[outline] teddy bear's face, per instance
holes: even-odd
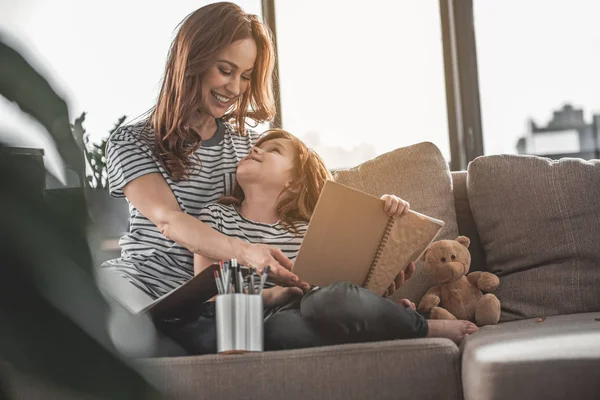
[[[471,257],[468,248],[468,238],[462,243],[456,240],[442,240],[432,244],[423,256],[425,263],[424,267],[427,272],[437,284],[447,283],[459,279],[468,273],[470,267]]]

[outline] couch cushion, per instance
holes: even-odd
[[[459,373],[460,351],[451,341],[444,339],[418,339],[316,348],[309,349],[222,356],[217,355],[143,360],[139,364],[150,380],[175,398],[237,399],[242,398],[287,399],[344,399],[461,399],[461,386]]]
[[[565,159],[558,161],[538,157],[504,155],[478,158],[469,165],[467,186],[470,205],[487,258],[488,271],[499,274],[501,282],[496,293],[502,304],[502,321],[548,315],[600,311],[600,244],[600,160],[588,161],[577,159]]]
[[[424,142],[387,153],[351,169],[336,171],[333,178],[338,182],[357,189],[375,196],[380,196],[384,194],[394,194],[409,202],[412,209],[438,219],[443,220],[446,224],[437,239],[455,239],[458,235],[451,177],[447,163],[440,151],[433,143]],[[434,284],[424,272],[420,261],[415,274],[411,280],[395,293],[394,298],[405,297],[417,303],[427,290]]]
[[[600,395],[600,313],[586,313],[549,317],[539,323],[537,319],[516,321],[483,328],[463,341],[462,372],[463,388],[465,400],[542,399],[598,399]]]

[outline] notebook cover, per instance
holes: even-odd
[[[365,286],[377,293],[382,294],[392,282],[396,275],[412,261],[416,261],[443,226],[443,222],[423,215],[411,210],[408,214],[396,219],[391,227],[387,241],[384,239],[390,218],[384,211],[384,201],[378,198],[329,180],[322,191],[294,265],[293,271],[302,280],[316,286],[326,286],[335,282],[348,281],[360,286]],[[378,266],[371,271],[371,267],[376,260]]]
[[[187,310],[194,307],[199,307],[217,294],[216,284],[213,272],[219,269],[218,264],[212,264],[200,273],[179,287],[164,295],[154,300],[114,271],[109,269],[98,271],[97,278],[102,292],[123,306],[133,314],[140,315],[147,313],[154,318],[165,317],[178,314],[183,309]]]
[[[316,286],[325,286],[338,281],[348,281],[362,286],[366,278],[386,228],[388,218],[383,209],[383,201],[377,198],[335,182],[327,181],[318,201],[294,265],[293,271],[302,280]]]

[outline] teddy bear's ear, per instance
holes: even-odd
[[[422,261],[426,261],[426,255],[429,249],[430,248],[427,248],[420,258],[419,260]]]
[[[470,240],[468,237],[464,236],[460,236],[455,240],[459,243],[468,248],[470,244]]]

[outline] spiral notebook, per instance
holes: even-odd
[[[384,201],[378,198],[332,181],[328,181],[325,186],[319,199],[294,265],[293,272],[302,280],[316,286],[325,286],[335,282],[346,281],[365,287],[378,294],[383,294],[397,275],[411,262],[417,260],[434,240],[444,225],[443,221],[412,211],[400,217],[388,217],[384,210]]]

